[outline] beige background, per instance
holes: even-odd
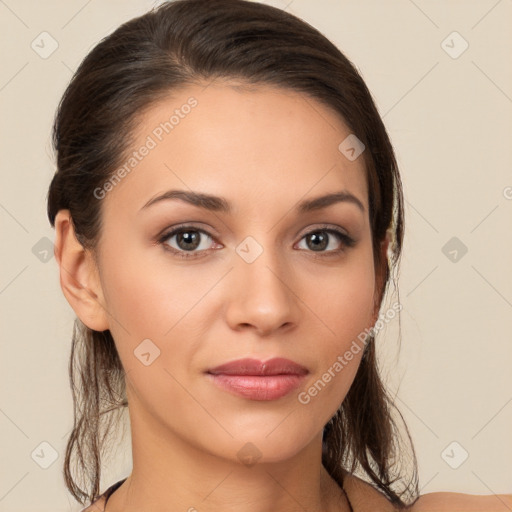
[[[419,459],[422,492],[453,491],[479,494],[512,492],[512,334],[512,273],[510,269],[512,246],[512,69],[511,1],[355,0],[276,0],[268,3],[287,9],[320,29],[357,65],[374,96],[396,148],[405,187],[407,232],[399,292],[403,306],[401,351],[396,340],[396,322],[378,336],[379,348],[392,391],[399,389],[397,400],[413,435]],[[66,436],[72,424],[72,405],[67,373],[73,312],[61,294],[55,258],[44,260],[45,238],[55,238],[45,215],[45,198],[54,167],[50,149],[50,130],[55,108],[73,72],[91,47],[124,21],[143,13],[155,3],[148,0],[53,1],[1,0],[0,7],[3,59],[0,71],[1,132],[0,217],[2,232],[2,262],[0,266],[0,297],[2,338],[0,415],[1,443],[0,511],[75,511],[80,509],[63,486],[62,469]],[[127,475],[130,469],[129,443],[120,446],[118,459],[106,468],[102,488]],[[30,46],[44,30],[59,43],[56,51],[44,60]],[[470,456],[456,470],[449,466],[460,462],[465,450]],[[45,470],[39,464],[50,464],[53,449],[59,457]],[[466,40],[470,47],[454,59]],[[454,236],[457,246],[443,247]],[[460,244],[469,250],[461,257]]]

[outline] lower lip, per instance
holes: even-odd
[[[215,384],[221,388],[233,394],[252,400],[266,401],[275,400],[281,398],[300,386],[306,375],[298,375],[294,374],[284,375],[263,376],[208,374]]]

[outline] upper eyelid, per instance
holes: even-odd
[[[187,229],[194,230],[201,232],[207,235],[212,237],[217,236],[216,234],[209,232],[208,228],[200,227],[191,223],[182,223],[169,228],[164,229],[161,233],[160,237],[164,236],[169,235],[178,231]],[[303,234],[303,236],[310,233],[315,231],[328,230],[340,230],[349,237],[350,235],[349,231],[343,227],[332,224],[326,223],[319,223],[318,227],[308,228]],[[299,235],[297,233],[295,236]]]

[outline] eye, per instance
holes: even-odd
[[[212,242],[208,243],[207,239],[213,241],[213,237],[207,232],[196,227],[190,226],[182,226],[165,233],[159,240],[159,243],[179,257],[186,258],[194,258],[200,256],[204,252],[211,248]],[[219,243],[218,246],[222,247]]]
[[[345,233],[340,230],[330,227],[326,228],[320,228],[306,233],[301,240],[305,240],[306,248],[314,252],[323,252],[328,253],[324,255],[338,254],[355,245],[355,241]]]
[[[158,239],[158,243],[162,244],[165,250],[171,251],[175,255],[180,258],[196,258],[204,255],[215,245],[212,249],[222,248],[223,246],[214,241],[213,237],[205,230],[192,226],[183,225],[174,228],[164,234]],[[301,238],[301,242],[304,240],[306,244],[306,250],[317,253],[321,256],[326,257],[336,255],[355,245],[356,242],[344,232],[332,227],[328,226],[318,228],[307,233]]]

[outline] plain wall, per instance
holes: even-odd
[[[422,492],[449,491],[482,494],[512,492],[512,335],[512,275],[510,268],[512,249],[512,30],[512,5],[511,1],[357,0],[278,0],[271,2],[308,21],[326,35],[356,64],[374,97],[392,139],[400,165],[406,201],[406,237],[400,277],[400,299],[403,305],[400,350],[395,321],[377,337],[383,372],[410,429],[418,456]],[[12,0],[0,3],[0,24],[4,49],[0,77],[1,130],[0,219],[2,238],[2,262],[0,266],[0,298],[2,343],[0,404],[1,452],[0,511],[76,511],[81,509],[65,488],[62,473],[66,437],[72,425],[72,404],[67,370],[74,314],[61,292],[56,261],[52,256],[54,235],[46,216],[46,193],[55,168],[50,145],[50,133],[55,110],[73,71],[96,43],[123,22],[148,10],[154,3],[146,0],[48,1]],[[105,467],[102,489],[129,474],[131,460],[128,436],[120,447],[117,459]],[[32,43],[51,50],[49,38],[40,43],[44,30],[58,42],[58,49],[45,59],[30,47]],[[46,469],[40,466],[51,462],[52,449],[58,458]],[[462,459],[465,450],[469,457],[456,469],[452,468]]]

